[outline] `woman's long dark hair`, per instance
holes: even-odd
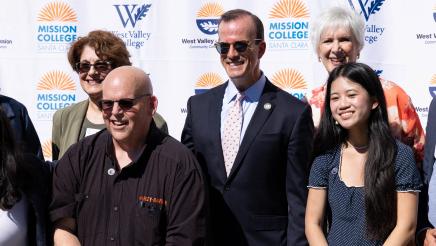
[[[334,81],[341,76],[361,85],[368,93],[370,97],[374,99],[378,102],[378,106],[372,110],[368,122],[368,138],[369,140],[367,158],[365,165],[364,181],[366,228],[368,239],[385,240],[396,225],[397,206],[394,169],[397,147],[394,139],[390,132],[385,99],[381,83],[375,72],[367,65],[360,63],[348,63],[335,68],[330,74],[327,83],[327,87],[324,106],[324,112],[321,118],[320,125],[315,136],[315,146],[314,151],[316,156],[332,150],[339,145],[345,143],[348,136],[347,130],[336,124],[331,112],[330,103],[331,84]]]
[[[0,170],[0,209],[5,210],[9,210],[21,199],[21,195],[19,189],[19,184],[21,184],[19,165],[18,167],[20,156],[18,153],[13,134],[9,121],[5,113],[0,106],[0,153],[1,157]]]

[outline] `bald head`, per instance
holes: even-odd
[[[103,84],[103,95],[106,87],[106,90],[111,88],[115,84],[121,84],[124,86],[129,87],[134,90],[134,94],[153,94],[153,91],[150,78],[144,71],[136,67],[130,66],[121,66],[111,71],[106,77]]]
[[[148,133],[149,127],[158,104],[157,98],[153,95],[152,87],[150,79],[148,75],[140,69],[132,66],[122,66],[113,70],[108,74],[103,82],[102,110],[106,126],[108,130],[111,134],[115,143],[119,145],[129,146],[129,149],[135,148],[135,146],[141,146],[145,138]],[[103,102],[106,104],[103,108]]]

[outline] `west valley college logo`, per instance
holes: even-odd
[[[151,4],[144,4],[140,6],[138,4],[134,4],[128,5],[129,4],[126,4],[122,5],[112,5],[115,7],[122,24],[125,29],[129,23],[131,24],[132,28],[134,28],[137,22],[142,20],[147,14],[151,6]]]

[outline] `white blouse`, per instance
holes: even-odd
[[[5,211],[0,209],[0,245],[1,245],[27,246],[27,237],[28,203],[26,198],[23,194],[21,200],[17,203],[9,210]]]

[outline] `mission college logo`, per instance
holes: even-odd
[[[77,17],[75,12],[68,4],[61,2],[52,2],[45,5],[39,12],[37,20],[39,23],[37,26],[37,51],[43,53],[62,53],[67,51],[70,43],[77,39]]]
[[[76,88],[75,84],[68,74],[60,71],[50,71],[43,75],[40,81],[37,85],[37,91],[38,91],[36,100],[37,116],[38,120],[52,120],[52,116],[54,112],[58,110],[66,107],[76,102],[76,96],[75,94]]]
[[[216,73],[206,73],[202,75],[201,75],[195,85],[195,94],[200,94],[212,88],[222,84],[224,81],[221,77],[221,76]]]
[[[309,34],[309,11],[305,4],[300,0],[281,0],[280,2],[276,3],[270,12],[267,32],[268,45],[271,50],[308,50]]]
[[[282,89],[286,91],[300,100],[303,99],[306,93],[308,86],[302,74],[298,71],[292,68],[286,68],[278,71],[273,75],[271,80],[273,84]]]
[[[431,79],[430,82],[429,91],[432,97],[435,98],[436,98],[436,74],[434,74]]]
[[[366,31],[365,40],[368,44],[372,44],[378,41],[381,37],[385,29],[386,28],[380,25],[377,25],[370,20],[370,17],[378,13],[380,10],[385,0],[348,0],[351,8],[355,11],[359,12],[365,19],[366,23],[365,29]]]
[[[124,29],[112,31],[112,33],[122,39],[125,43],[127,47],[133,47],[138,49],[145,45],[145,41],[149,40],[151,36],[151,32],[146,32],[143,27],[141,27],[140,23],[142,24],[148,15],[153,4],[147,4],[117,4],[113,5],[114,9],[118,16],[121,24]]]
[[[216,38],[208,38],[211,36],[215,36],[218,32],[218,24],[220,16],[224,13],[224,9],[220,4],[216,3],[206,3],[198,10],[197,14],[196,25],[199,31],[201,32],[202,36],[192,37],[185,37],[181,40],[183,45],[187,45],[191,48],[208,48],[212,47]]]

